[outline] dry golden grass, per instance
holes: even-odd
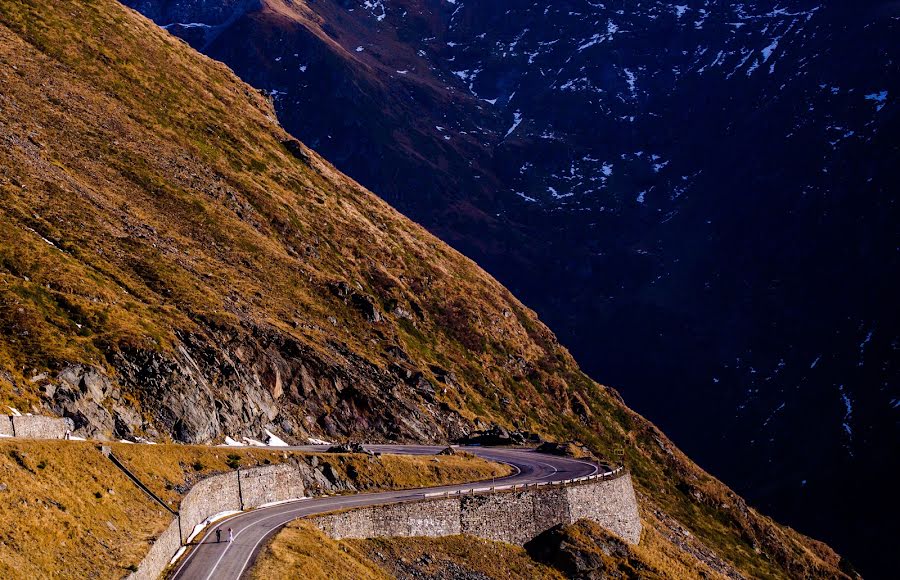
[[[155,537],[170,523],[170,514],[154,503],[89,442],[0,441],[0,482],[7,488],[0,492],[0,578],[44,578],[50,576],[69,578],[117,578],[127,574],[128,565],[138,563],[149,547],[147,539]]]
[[[437,573],[449,563],[496,580],[529,579],[560,579],[565,577],[561,571],[533,560],[525,550],[511,545],[468,536],[391,538],[334,541],[307,522],[299,519],[277,534],[264,549],[252,571],[252,578],[267,579],[304,577],[313,580],[339,578],[377,579],[407,575],[413,569],[424,575]],[[602,564],[604,573],[612,577],[639,578],[651,580],[685,580],[726,578],[669,541],[652,527],[645,527],[640,544],[624,548],[624,552],[617,555],[600,548],[598,541],[621,545],[622,541],[592,522],[583,521],[566,528],[567,549],[574,549]]]
[[[626,577],[650,580],[680,580],[721,578],[725,577],[669,541],[652,526],[644,525],[639,545],[627,545],[617,537],[593,522],[582,520],[565,528],[567,548],[595,558],[612,577],[618,577],[614,572]],[[621,552],[601,547],[603,544],[620,547]]]
[[[724,574],[717,572],[705,563],[674,544],[660,531],[661,523],[654,518],[647,519],[642,516],[643,528],[640,543],[636,546],[630,546],[630,550],[640,561],[645,563],[649,568],[659,571],[662,575],[673,580],[727,578]]]
[[[360,551],[389,571],[403,568],[405,563],[412,562],[426,574],[435,573],[451,564],[495,580],[562,580],[563,576],[556,570],[532,560],[523,548],[500,542],[458,535],[439,538],[383,538],[367,540],[349,540],[341,543]]]
[[[396,577],[396,566],[411,563],[425,574],[433,574],[450,563],[477,574],[482,574],[494,580],[560,580],[564,577],[553,569],[532,561],[522,548],[498,542],[463,536],[452,536],[440,538],[384,538],[380,539],[333,541],[309,523],[297,521],[284,528],[264,549],[251,572],[251,578],[260,579],[303,578],[307,580],[326,580],[349,578],[364,580],[379,580]]]
[[[383,571],[360,551],[349,547],[346,542],[336,542],[306,522],[294,522],[286,527],[276,535],[276,540],[271,542],[265,547],[251,571],[251,578],[261,580],[295,578],[302,578],[306,580],[328,580],[348,578],[363,580],[386,580],[392,577]]]
[[[0,578],[35,578],[51,576],[74,578],[120,578],[145,555],[153,539],[167,527],[172,517],[151,500],[98,451],[97,443],[0,439]],[[237,457],[242,467],[281,462],[289,458],[308,459],[312,454],[257,449],[168,445],[133,445],[112,443],[113,452],[155,492],[177,510],[181,492],[200,477],[229,470],[229,456]],[[350,477],[362,489],[398,489],[485,479],[507,473],[508,467],[469,456],[438,457],[386,456],[330,455],[319,455],[320,462],[330,461],[339,475]]]
[[[489,462],[467,454],[459,454],[452,456],[422,457],[395,455],[384,455],[374,460],[355,455],[338,455],[329,460],[337,471],[350,479],[359,490],[378,489],[403,489],[435,485],[447,485],[463,481],[482,480],[503,477],[512,473],[512,468],[508,465]]]

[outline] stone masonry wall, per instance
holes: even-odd
[[[178,522],[176,518],[156,540],[136,570],[128,576],[128,580],[157,580],[181,546]]]
[[[466,495],[389,505],[375,506],[311,517],[311,522],[334,539],[425,535],[434,536],[465,534],[520,545],[524,544],[542,532],[560,523],[570,524],[582,518],[593,520],[630,543],[637,544],[640,539],[641,525],[630,475],[626,474],[616,478],[571,484],[561,487],[551,486],[520,491],[499,492],[486,495]]]
[[[315,517],[315,524],[329,536],[337,538],[359,537],[428,536],[435,537],[449,535],[456,535],[461,533],[460,501],[456,498],[430,500],[426,502],[411,502],[378,506],[371,506]]]
[[[571,520],[584,519],[592,520],[631,543],[636,544],[640,541],[641,525],[630,474],[614,479],[601,482],[598,491],[586,485],[577,485],[564,488],[571,511]],[[598,496],[602,497],[602,501],[597,501]]]
[[[534,521],[533,510],[536,492],[517,492],[499,493],[487,495],[464,496],[460,498],[461,508],[461,529],[463,533],[487,539],[519,545],[523,544],[535,536],[535,527],[542,525]]]
[[[322,517],[321,520],[321,526],[323,531],[330,536],[336,538],[359,538],[376,537],[373,518],[374,508],[362,508]],[[314,520],[319,525],[319,517]]]
[[[285,463],[236,471],[210,477],[197,482],[183,498],[180,505],[181,531],[179,535],[179,522],[177,517],[154,543],[136,571],[129,575],[128,580],[154,580],[161,575],[177,551],[186,540],[196,526],[217,513],[253,508],[267,503],[304,497],[305,489],[300,468],[296,465]]]
[[[228,473],[204,479],[196,483],[181,501],[179,512],[181,518],[182,540],[186,541],[196,525],[200,524],[210,516],[221,512],[241,510],[241,502],[238,484],[238,478],[236,473]]]
[[[578,518],[572,516],[572,506],[570,505],[567,488],[549,488],[542,491],[540,496],[535,498],[533,509],[533,518],[535,522],[542,522],[543,529],[534,531],[536,535],[548,528],[558,524],[576,521]]]
[[[239,474],[241,491],[244,509],[255,507],[269,503],[303,497],[305,492],[304,485],[297,467],[290,464],[281,464],[251,469],[241,470]]]
[[[460,509],[459,502],[451,499],[443,499],[429,502],[428,510],[423,510],[419,502],[395,504],[372,510],[372,514],[375,534],[382,537],[399,536],[430,536],[453,535],[461,533],[460,524]]]
[[[45,439],[64,439],[67,431],[70,431],[72,427],[66,419],[35,415],[22,415],[20,416],[0,416],[9,419],[16,438]],[[5,434],[4,427],[0,427],[0,433]],[[1,418],[0,424],[6,423]],[[13,436],[12,431],[8,435]]]

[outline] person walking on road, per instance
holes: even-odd
[[[228,542],[230,543],[232,542],[234,538],[232,528],[228,528]]]
[[[216,543],[220,543],[221,541],[221,529],[216,529]]]

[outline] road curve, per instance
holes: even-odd
[[[181,580],[238,580],[249,568],[265,541],[286,524],[300,517],[354,507],[421,500],[424,494],[464,491],[485,487],[485,481],[464,484],[406,490],[304,499],[249,511],[212,525],[199,543],[191,547],[177,564],[171,577]],[[560,481],[602,473],[607,469],[585,461],[542,454],[529,450],[516,449],[471,447],[464,450],[485,459],[510,464],[517,470],[514,474],[494,481],[496,485],[518,485]],[[438,453],[444,447],[432,446],[370,445],[368,449],[384,453],[425,455]],[[215,543],[215,529],[222,529],[223,541],[227,536],[227,528],[233,528],[234,542]],[[319,446],[292,447],[296,450],[321,452],[326,448]]]

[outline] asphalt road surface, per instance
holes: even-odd
[[[252,510],[211,525],[201,541],[191,547],[177,564],[173,577],[182,580],[237,580],[248,571],[259,551],[268,539],[284,525],[300,517],[354,507],[420,500],[427,496],[484,489],[491,486],[506,486],[555,482],[605,473],[606,469],[585,461],[542,454],[529,450],[498,448],[468,447],[464,450],[485,459],[513,465],[517,471],[512,475],[489,482],[479,482],[438,487],[304,499]],[[436,454],[445,447],[429,446],[367,445],[367,449],[384,453],[405,454]],[[291,448],[306,451],[322,451],[326,448],[317,445]],[[226,543],[228,527],[233,530],[234,540]],[[216,543],[216,529],[222,529],[222,543]]]

